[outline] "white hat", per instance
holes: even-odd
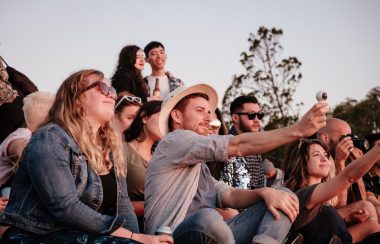
[[[196,84],[188,87],[184,85],[180,86],[166,96],[163,100],[159,117],[159,129],[163,137],[169,132],[168,123],[171,112],[178,102],[183,98],[191,94],[200,93],[206,94],[208,96],[209,100],[208,100],[211,112],[214,112],[217,106],[218,100],[218,96],[216,91],[210,86],[206,84]]]

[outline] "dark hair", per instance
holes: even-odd
[[[230,105],[230,115],[234,114],[234,113],[239,112],[241,112],[237,110],[243,109],[242,108],[244,103],[250,103],[259,104],[257,98],[254,96],[253,95],[249,96],[243,95],[244,96],[240,96],[234,99]]]
[[[142,104],[135,101],[129,101],[125,99],[124,100],[124,101],[120,103],[121,104],[116,107],[115,108],[115,114],[118,114],[122,112],[125,107],[132,106],[136,106],[141,107],[142,105]],[[123,99],[124,96],[135,96],[135,95],[126,91],[124,91],[119,93],[115,102],[116,106],[118,104],[121,99]]]
[[[202,97],[209,101],[209,98],[207,94],[201,93],[192,93],[194,94],[190,94],[184,97],[174,106],[173,110],[175,109],[180,111],[183,112],[188,104],[190,99],[198,97]],[[168,125],[169,131],[172,131],[173,129],[173,122],[170,112],[169,114]]]
[[[140,141],[144,141],[145,140],[145,136],[143,128],[144,127],[143,118],[145,117],[149,117],[154,114],[160,112],[161,110],[162,101],[157,100],[153,100],[146,103],[139,109],[137,113],[135,118],[128,129],[124,132],[125,140],[128,142],[133,141],[131,140],[136,139]]]
[[[162,47],[165,51],[165,48],[163,44],[157,41],[152,41],[146,45],[144,49],[144,54],[145,52],[146,57],[148,57],[150,51],[155,48]]]
[[[373,147],[375,142],[380,139],[380,133],[373,133],[371,134],[370,134],[366,136],[365,135],[365,139],[367,139],[369,143],[370,146],[369,149]]]
[[[139,70],[135,67],[136,59],[136,54],[138,50],[141,50],[141,48],[135,45],[129,45],[124,47],[123,47],[121,51],[120,51],[118,63],[116,70],[112,78],[111,77],[111,82],[115,82],[114,81],[119,79],[123,74],[127,73],[131,74],[134,79],[139,81],[142,82],[143,80],[142,74],[140,70]]]
[[[321,141],[316,139],[309,139],[303,138],[297,143],[293,143],[291,148],[286,156],[286,160],[284,174],[284,185],[291,190],[294,191],[308,186],[307,183],[308,172],[307,171],[308,154],[310,145],[317,144],[321,146],[325,151],[330,158],[329,150],[328,146]],[[325,182],[327,177],[321,180]]]
[[[223,118],[221,110],[218,108],[216,108],[215,113],[217,117],[217,119],[221,122],[221,126],[218,133],[220,135],[226,135],[228,134],[228,130]]]

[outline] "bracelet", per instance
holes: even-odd
[[[132,240],[133,234],[133,232],[131,232],[131,235],[129,239]]]

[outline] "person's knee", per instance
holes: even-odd
[[[233,235],[231,230],[223,219],[221,215],[214,209],[202,209],[189,216],[184,220],[183,225],[178,226],[174,232],[174,236],[176,240],[183,239],[191,238],[195,240],[209,239],[214,241],[217,243],[233,243]]]

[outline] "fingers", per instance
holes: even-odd
[[[280,219],[280,215],[276,209],[272,206],[267,206],[269,211],[271,212],[275,219],[278,219],[276,220]]]
[[[173,244],[174,242],[173,237],[169,235],[159,235],[159,241],[163,243],[168,243]]]

